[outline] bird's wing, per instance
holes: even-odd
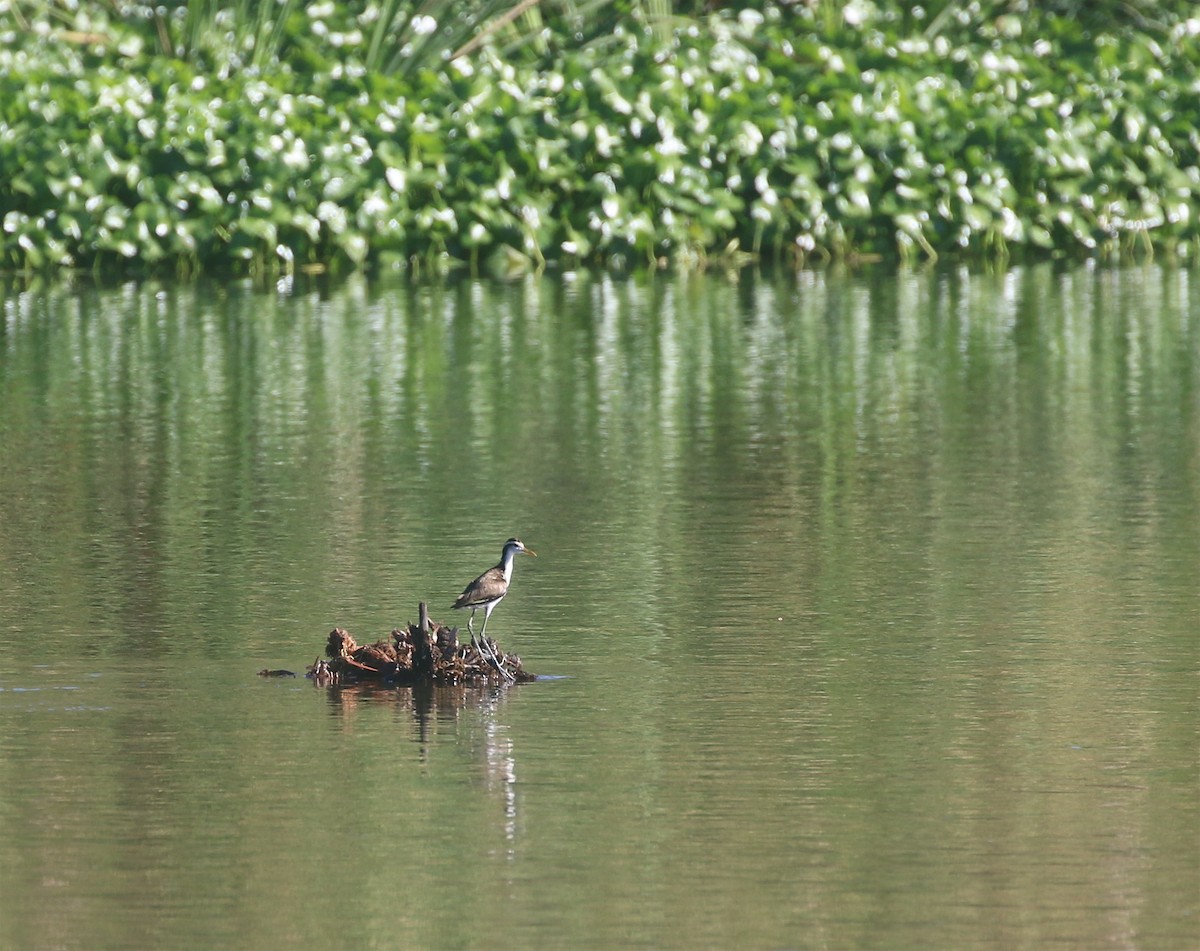
[[[505,592],[506,587],[501,569],[497,567],[489,570],[478,577],[465,588],[453,605],[454,608],[461,608],[492,600]]]

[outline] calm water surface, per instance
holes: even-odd
[[[0,948],[446,948],[1197,949],[1200,939],[1200,283],[1193,272],[1161,267],[1063,270],[1045,266],[986,276],[956,270],[612,279],[589,274],[424,286],[356,279],[337,285],[0,286]],[[533,546],[488,631],[548,680],[504,691],[317,689],[307,681],[258,679],[263,666],[304,671],[335,624],[371,640],[414,618],[423,599],[440,621],[463,584],[494,561],[511,533]]]

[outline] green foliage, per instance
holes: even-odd
[[[905,9],[856,0],[671,17],[650,4],[623,15],[608,33],[579,30],[579,15],[596,9],[560,7],[525,40],[500,41],[522,24],[489,7],[461,34],[430,30],[437,48],[395,58],[400,9],[376,6],[363,15],[330,3],[300,10],[277,0],[267,16],[248,6],[237,29],[216,9],[162,14],[170,27],[134,30],[90,9],[68,22],[45,15],[0,32],[0,267],[90,266],[261,271],[455,261],[536,267],[547,260],[635,265],[669,259],[692,264],[744,256],[963,255],[999,257],[1026,252],[1101,254],[1151,247],[1191,250],[1200,239],[1194,208],[1200,198],[1197,21],[1175,18],[1161,29],[1093,32],[1071,17],[999,17],[982,26],[948,18],[937,31]]]
[[[176,52],[198,58],[201,54],[210,61],[223,65],[246,66],[260,71],[277,62],[284,44],[286,24],[298,4],[293,0],[238,0],[233,4],[221,4],[211,0],[192,0],[186,4],[178,44],[170,44],[169,19],[156,7],[149,18],[155,23],[158,35],[165,40],[167,55]]]

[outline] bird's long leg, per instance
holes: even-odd
[[[494,668],[500,673],[505,680],[511,682],[516,678],[503,667],[492,648],[486,644],[485,635],[487,622],[490,617],[490,611],[485,608],[485,619],[483,627],[480,634],[480,644],[481,654],[486,649],[485,655]]]
[[[487,652],[483,639],[483,635],[486,630],[486,625],[489,614],[485,607],[485,619],[483,627],[479,636],[477,637],[473,630],[472,625],[476,609],[473,608],[471,615],[468,621],[468,630],[471,636],[471,645],[475,649],[479,656],[492,665],[497,666],[495,658]]]
[[[504,672],[500,666],[494,654],[487,645],[485,637],[486,633],[486,626],[490,616],[490,611],[485,607],[485,618],[479,639],[479,649],[481,654],[489,663],[503,674]]]
[[[475,609],[472,609],[471,614],[468,620],[467,625],[470,636],[472,646],[478,651],[478,646],[472,625],[475,614]]]

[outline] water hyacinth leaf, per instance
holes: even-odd
[[[355,265],[360,265],[365,261],[369,248],[369,243],[364,235],[356,231],[347,231],[339,236],[338,243],[340,248]]]
[[[474,19],[468,52],[445,45],[447,18],[393,4],[384,34],[334,4],[307,9],[274,2],[248,12],[227,45],[183,44],[191,60],[159,55],[153,30],[136,44],[138,26],[101,7],[77,15],[105,17],[114,45],[87,53],[15,33],[0,37],[0,165],[18,172],[0,184],[0,212],[71,212],[71,221],[1,237],[4,260],[27,260],[20,243],[42,242],[41,258],[87,261],[131,244],[155,255],[196,254],[215,266],[284,245],[307,262],[331,255],[365,267],[387,253],[471,255],[490,244],[508,244],[526,258],[614,254],[688,246],[716,253],[733,239],[743,248],[797,234],[835,254],[890,246],[897,233],[953,250],[982,233],[974,249],[1043,242],[1089,252],[1096,232],[1173,242],[1198,239],[1197,216],[1179,213],[1200,197],[1194,111],[1195,44],[1170,26],[1122,32],[1101,23],[1089,30],[1034,7],[1016,32],[984,19],[970,29],[944,26],[934,35],[907,32],[913,21],[884,4],[850,16],[825,16],[816,5],[790,4],[740,18],[722,7],[663,38],[641,28],[579,29],[584,40],[558,33],[551,3],[539,9],[538,43],[514,44],[521,19],[497,22],[513,4],[491,4],[492,18]],[[116,221],[117,208],[136,209],[130,222]]]
[[[317,242],[321,232],[321,222],[313,215],[301,210],[292,211],[290,224],[306,237],[308,241],[313,243]]]
[[[870,218],[872,214],[871,200],[867,190],[855,183],[851,183],[845,190],[844,194],[838,196],[836,202],[837,206],[844,216],[850,219],[864,220]]]
[[[963,208],[961,212],[964,223],[971,231],[982,232],[988,230],[994,219],[993,213],[987,207],[977,204],[972,204]]]
[[[238,227],[240,231],[269,245],[275,245],[278,241],[278,231],[275,223],[269,219],[253,217],[245,217],[238,222]]]
[[[897,215],[894,220],[897,227],[901,232],[914,237],[923,234],[923,228],[921,222],[916,214],[910,213],[903,213]]]
[[[17,242],[25,256],[25,263],[31,268],[38,269],[44,266],[47,259],[42,250],[42,242],[36,241],[30,236],[24,233],[18,236]]]

